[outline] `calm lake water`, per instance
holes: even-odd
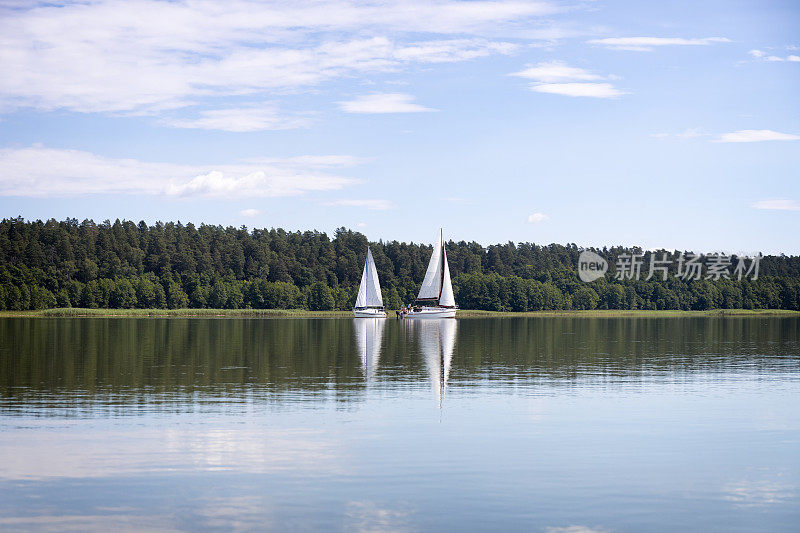
[[[499,318],[420,322],[364,319],[0,319],[0,530],[106,530],[590,531],[800,531],[800,318],[688,318],[652,319]]]

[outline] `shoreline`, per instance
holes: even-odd
[[[197,318],[353,318],[352,311],[312,311],[300,309],[102,309],[57,308],[52,309],[25,311],[0,311],[0,318]],[[535,317],[550,318],[554,317],[573,318],[677,318],[710,317],[800,317],[800,311],[773,309],[748,310],[744,309],[716,309],[703,311],[665,310],[559,310],[516,312],[508,312],[473,310],[459,310],[457,318],[496,318]],[[394,312],[390,310],[387,319],[395,319]]]

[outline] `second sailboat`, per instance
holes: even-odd
[[[418,296],[413,308],[405,314],[405,318],[419,319],[434,318],[455,318],[457,309],[454,297],[449,268],[441,230],[440,234],[434,246],[427,270]]]

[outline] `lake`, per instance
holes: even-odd
[[[800,531],[800,318],[549,318],[537,317],[412,321],[361,319],[94,319],[0,318],[0,530],[296,531],[301,530],[389,531]]]

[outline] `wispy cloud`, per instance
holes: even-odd
[[[200,111],[199,116],[195,118],[184,118],[166,119],[162,121],[165,125],[180,128],[201,129],[237,132],[246,132],[270,130],[282,130],[306,127],[311,124],[311,120],[307,117],[290,116],[281,114],[275,106],[262,106],[260,107],[246,107],[208,110]]]
[[[510,75],[533,80],[530,90],[537,92],[578,97],[613,98],[621,96],[627,93],[614,87],[612,83],[592,81],[613,78],[612,76],[602,76],[582,68],[570,66],[562,61],[548,61],[531,66]]]
[[[757,59],[769,62],[800,62],[800,56],[792,54],[785,56],[780,56],[776,55],[757,49],[753,49],[748,52],[749,55]]]
[[[258,209],[250,208],[239,211],[239,215],[246,217],[252,217],[256,216],[261,213]]]
[[[714,142],[727,143],[743,143],[752,142],[775,141],[789,141],[800,140],[800,135],[786,133],[782,133],[770,130],[740,130],[735,132],[721,134]]]
[[[570,66],[562,61],[551,61],[547,62],[543,62],[512,74],[511,75],[548,83],[572,81],[587,81],[604,79],[604,77],[581,68]]]
[[[222,4],[213,2],[165,2],[146,0],[82,2],[77,0],[61,5],[41,3],[0,8],[0,33],[3,37],[0,59],[4,72],[0,79],[0,111],[26,108],[149,115],[224,99],[283,94],[312,88],[333,79],[405,69],[408,65],[463,61],[491,55],[512,53],[519,45],[495,39],[499,35],[519,36],[519,26],[538,21],[547,26],[543,18],[562,9],[548,2],[479,0],[468,2],[451,0],[393,3],[339,0],[300,3],[244,0]],[[290,127],[286,122],[267,115],[245,120],[229,102],[196,118],[172,122],[179,127],[224,128],[246,131]]]
[[[713,44],[730,42],[728,38],[720,37],[694,38],[634,37],[619,37],[613,38],[593,39],[586,42],[603,46],[609,48],[619,50],[642,51],[652,51],[655,47],[670,46],[707,46]]]
[[[494,42],[483,39],[453,39],[449,40],[427,41],[415,43],[400,47],[393,54],[394,58],[403,61],[412,61],[424,63],[439,63],[461,61],[465,61],[494,54],[508,55],[518,50],[520,46],[516,44],[505,42]]]
[[[609,83],[544,83],[533,85],[530,89],[537,92],[563,95],[575,97],[615,98],[628,93],[619,90]]]
[[[412,95],[397,93],[386,93],[382,94],[374,94],[361,96],[353,100],[339,102],[340,109],[350,113],[371,114],[400,113],[413,113],[435,111],[434,109],[422,106],[413,102],[414,98]]]
[[[384,199],[342,199],[329,202],[325,205],[336,206],[357,207],[372,210],[387,210],[392,209],[395,207],[393,203]]]
[[[247,162],[219,165],[185,165],[103,157],[89,152],[34,146],[20,149],[12,148],[0,150],[0,196],[65,197],[99,194],[127,194],[166,195],[187,197],[238,198],[294,196],[313,191],[338,190],[359,182],[352,178],[335,175],[321,169],[339,166],[331,164],[336,161],[347,163],[351,158],[335,156],[325,165],[312,155],[306,162],[303,158],[272,159],[261,162]]]
[[[795,211],[800,210],[800,204],[794,200],[783,198],[779,198],[775,199],[767,199],[758,201],[753,204],[752,207],[763,210],[782,210]]]
[[[537,224],[549,220],[549,216],[543,213],[538,212],[532,214],[528,216],[527,221],[528,223]]]

